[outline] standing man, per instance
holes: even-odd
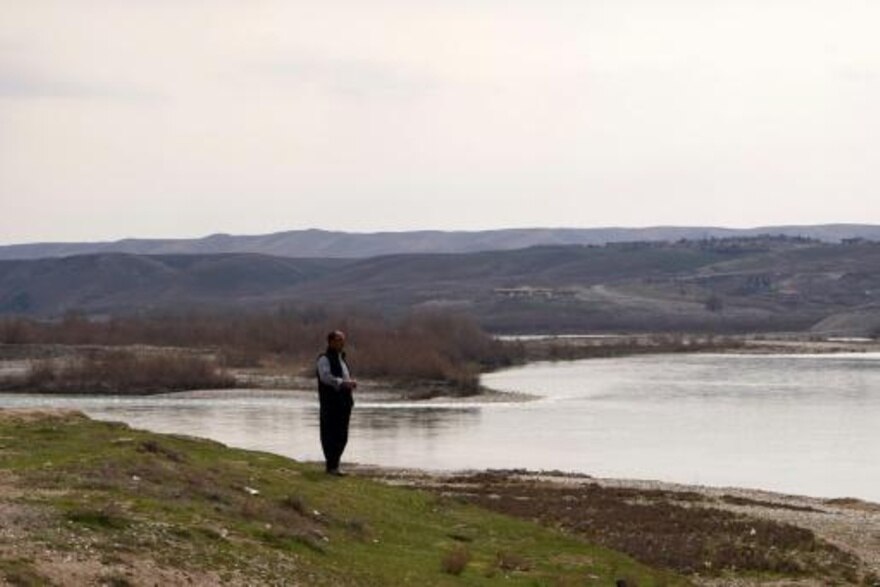
[[[342,331],[336,330],[327,334],[327,350],[318,357],[316,367],[320,406],[320,433],[321,443],[326,463],[326,472],[331,475],[344,476],[339,467],[341,456],[347,443],[349,423],[353,402],[352,392],[357,386],[357,382],[351,378],[351,373],[345,359],[344,347],[346,340],[345,335]]]

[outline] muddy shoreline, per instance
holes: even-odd
[[[757,585],[765,583],[740,577],[743,573],[792,571],[803,576],[772,585],[807,586],[847,583],[880,586],[880,504],[849,498],[827,499],[778,493],[756,489],[691,485],[645,480],[603,478],[553,471],[500,470],[441,472],[353,465],[352,472],[388,483],[426,490],[508,514],[560,527],[606,546],[623,550],[638,560],[688,574],[698,586]]]

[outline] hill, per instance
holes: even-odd
[[[485,327],[497,332],[681,331],[731,332],[817,329],[825,333],[866,335],[880,332],[880,243],[861,241],[834,244],[800,238],[717,239],[696,241],[619,243],[600,246],[561,245],[461,254],[418,254],[382,256],[364,259],[295,259],[252,254],[146,256],[123,254],[106,254],[26,261],[0,261],[0,313],[51,317],[74,309],[94,314],[164,309],[298,305],[360,306],[394,316],[416,309],[450,308],[473,313]]]
[[[120,253],[157,255],[250,253],[300,258],[363,258],[383,255],[429,253],[459,253],[519,249],[539,245],[599,245],[618,242],[695,240],[713,238],[751,237],[769,235],[811,238],[832,243],[854,238],[880,240],[880,226],[856,224],[827,224],[800,226],[771,226],[742,229],[714,227],[675,227],[665,226],[641,228],[532,228],[474,231],[417,231],[358,233],[317,230],[296,230],[263,235],[239,235],[217,234],[195,239],[126,239],[112,242],[68,243],[37,243],[0,246],[0,259],[30,259],[116,252]]]
[[[220,303],[262,296],[268,291],[276,291],[319,277],[340,263],[333,260],[310,260],[247,254],[211,255],[174,255],[154,256],[111,253],[22,261],[0,261],[0,312],[42,315],[58,315],[77,307],[91,313],[126,309],[145,309],[206,303]]]

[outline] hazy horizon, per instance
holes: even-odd
[[[637,226],[585,226],[581,227],[569,226],[522,226],[481,229],[448,229],[424,228],[389,230],[341,230],[314,227],[291,229],[261,233],[240,233],[218,232],[188,236],[171,237],[131,236],[103,239],[88,239],[73,241],[53,240],[5,242],[0,241],[0,246],[21,246],[47,244],[73,244],[108,243],[131,240],[136,241],[192,241],[220,236],[227,236],[236,238],[245,237],[258,237],[295,232],[322,232],[336,234],[363,235],[375,235],[435,232],[444,233],[476,233],[510,231],[592,231],[616,231],[663,230],[667,229],[676,230],[700,229],[715,230],[756,230],[766,228],[789,228],[829,226],[868,226],[880,228],[880,224],[856,223],[825,223],[811,225],[789,224],[736,227],[728,226],[673,225]]]

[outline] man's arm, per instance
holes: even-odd
[[[317,369],[319,380],[324,384],[339,390],[343,382],[343,378],[334,376],[331,371],[329,359],[325,356],[320,356],[317,362]]]

